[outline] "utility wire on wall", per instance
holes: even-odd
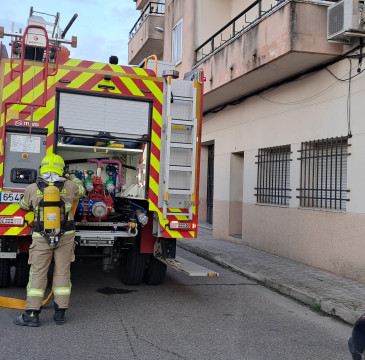
[[[351,137],[352,137],[351,128],[351,85],[352,75],[351,77],[352,66],[351,59],[348,58],[350,65],[350,76],[348,82],[348,88],[347,107],[347,114],[348,132],[348,136]],[[361,72],[362,71],[358,71],[358,74],[356,76],[360,74]],[[359,64],[360,65],[361,63],[361,59]],[[359,66],[358,70],[361,68]]]
[[[351,59],[348,57],[349,62],[350,66],[349,72],[340,78],[327,68],[324,68],[337,80],[335,82],[327,87],[323,90],[309,97],[300,100],[289,102],[281,102],[272,100],[267,98],[260,94],[258,96],[264,100],[273,103],[283,105],[293,105],[303,103],[307,101],[311,100],[317,97],[325,92],[335,85],[336,85],[337,81],[346,82],[348,82],[347,106],[347,113],[348,135],[350,137],[352,137],[351,130],[351,80],[359,75],[365,71],[365,69],[361,69],[361,62],[359,59],[359,65],[353,67]],[[357,67],[357,74],[352,75],[352,71]],[[343,77],[348,76],[347,79]]]
[[[362,59],[365,56],[362,51],[364,46],[361,38],[360,40],[360,44],[353,49],[342,55],[324,64],[317,66],[295,75],[260,89],[231,101],[210,109],[203,113],[204,116],[213,113],[217,113],[223,110],[228,106],[232,106],[240,104],[248,98],[258,95],[264,99],[271,102],[288,105],[295,104],[309,100],[323,93],[336,84],[336,82],[320,92],[305,99],[294,102],[283,103],[277,102],[265,98],[260,94],[270,89],[274,89],[280,86],[298,79],[302,77],[325,69],[339,81],[348,81],[347,111],[348,136],[351,137],[351,80],[363,73],[365,69],[361,70]],[[327,67],[347,58],[350,63],[350,69],[348,79],[339,78],[327,68]],[[352,69],[353,71],[351,60],[353,58],[359,59],[357,74],[352,76]],[[359,50],[360,50],[360,54],[351,55],[351,54]]]

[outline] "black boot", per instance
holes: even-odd
[[[38,327],[39,325],[39,315],[40,311],[36,310],[26,310],[24,314],[22,315],[17,316],[12,322],[16,325],[34,327]]]
[[[65,313],[66,309],[63,309],[59,308],[58,304],[55,303],[54,306],[55,311],[54,316],[54,321],[55,321],[57,325],[62,325],[64,324],[66,320],[65,317]]]

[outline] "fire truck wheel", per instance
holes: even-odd
[[[10,282],[10,270],[11,264],[10,259],[0,259],[0,288],[4,288],[9,286]]]
[[[15,276],[14,283],[15,281],[15,286],[20,287],[24,287],[27,285],[29,278],[29,274],[30,266],[28,263],[28,254],[26,253],[21,253],[17,255],[15,262],[15,268],[16,266],[15,272]]]
[[[138,247],[134,247],[129,249],[120,262],[119,268],[120,274],[120,278],[123,283],[127,285],[138,285],[142,282],[144,274],[146,263],[146,254],[140,254]]]
[[[166,273],[167,268],[166,264],[165,264],[158,260],[152,255],[150,255],[150,260],[147,268],[145,272],[143,280],[146,284],[151,285],[159,285],[164,281]]]

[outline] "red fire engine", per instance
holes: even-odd
[[[147,58],[143,67],[118,66],[116,57],[111,57],[109,64],[68,58],[69,52],[63,45],[76,46],[76,37],[66,41],[65,34],[78,15],[74,16],[63,32],[58,28],[59,13],[51,26],[31,8],[28,25],[23,33],[6,32],[0,27],[0,37],[12,36],[11,49],[8,57],[5,45],[1,45],[0,66],[1,130],[0,143],[0,288],[10,285],[10,267],[15,266],[15,285],[24,286],[28,278],[27,254],[31,238],[33,215],[20,209],[19,201],[26,186],[34,182],[39,174],[39,165],[44,155],[55,152],[64,158],[68,174],[73,173],[85,183],[86,195],[75,208],[77,256],[101,256],[105,271],[119,263],[120,279],[126,284],[137,284],[143,281],[149,284],[159,284],[164,280],[167,264],[191,275],[218,275],[213,272],[176,257],[176,238],[196,238],[198,217],[200,144],[202,120],[203,78],[202,71],[196,71],[194,80],[180,80],[172,67],[164,63],[165,71],[161,77],[157,75],[160,71],[156,57]]]

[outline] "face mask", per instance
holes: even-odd
[[[47,173],[43,173],[41,176],[42,179],[48,182],[65,181],[66,179],[55,173],[51,172],[46,172]]]

